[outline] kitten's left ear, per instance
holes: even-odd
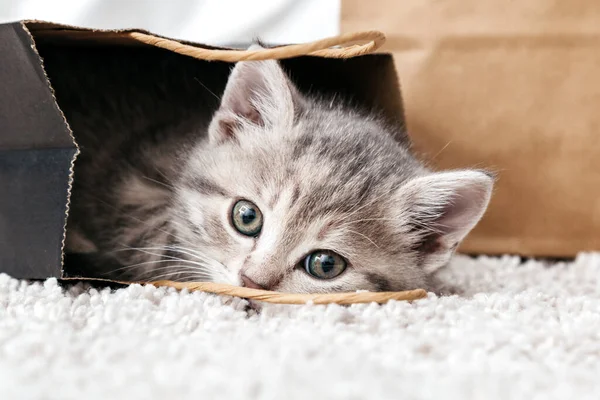
[[[490,174],[475,170],[458,170],[431,174],[411,180],[401,188],[399,193],[403,209],[406,213],[406,221],[418,238],[415,248],[426,255],[436,253],[441,254],[453,251],[479,221],[487,208],[491,196],[494,180]]]
[[[290,128],[293,124],[295,112],[300,100],[296,89],[276,60],[267,60],[263,61],[248,61],[238,62],[232,71],[222,98],[221,104],[210,125],[209,132],[211,140],[222,141],[233,139],[242,132],[246,123],[257,126]],[[250,49],[255,50],[257,46],[254,46]]]

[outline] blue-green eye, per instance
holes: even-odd
[[[321,279],[331,279],[337,277],[346,269],[347,263],[343,258],[335,253],[328,251],[316,251],[306,257],[304,261],[304,265],[306,272],[315,277]]]
[[[234,204],[232,211],[232,223],[236,230],[242,234],[248,236],[257,236],[261,231],[263,223],[263,217],[261,212],[255,204],[246,200],[241,200]]]

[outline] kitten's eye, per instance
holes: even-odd
[[[341,256],[329,251],[317,251],[305,257],[304,265],[306,272],[315,277],[321,279],[331,279],[336,277],[342,273],[346,268],[346,261]]]
[[[248,236],[257,236],[261,230],[263,222],[263,217],[261,212],[256,205],[246,200],[239,200],[234,206],[232,212],[232,223],[236,230],[242,234]]]

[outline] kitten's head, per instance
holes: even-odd
[[[212,260],[210,274],[213,281],[290,292],[321,292],[365,290],[398,290],[429,286],[427,276],[446,263],[459,243],[480,219],[489,201],[493,180],[486,173],[470,170],[431,173],[412,157],[408,150],[393,139],[393,131],[379,118],[335,103],[312,99],[300,94],[276,61],[239,62],[232,72],[219,108],[210,126],[208,139],[191,150],[176,190],[174,205],[174,228],[182,246],[194,245],[194,252]]]

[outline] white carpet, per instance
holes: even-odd
[[[457,258],[447,275],[471,288],[465,297],[429,298],[411,304],[400,302],[386,305],[330,306],[270,306],[259,316],[246,316],[243,299],[223,299],[210,295],[136,286],[114,292],[76,287],[64,292],[54,280],[29,285],[0,274],[0,399],[20,399],[310,399],[314,398],[333,399],[598,399],[600,395],[600,255],[583,254],[573,263],[561,263],[550,266],[537,262],[520,263],[517,258]]]

